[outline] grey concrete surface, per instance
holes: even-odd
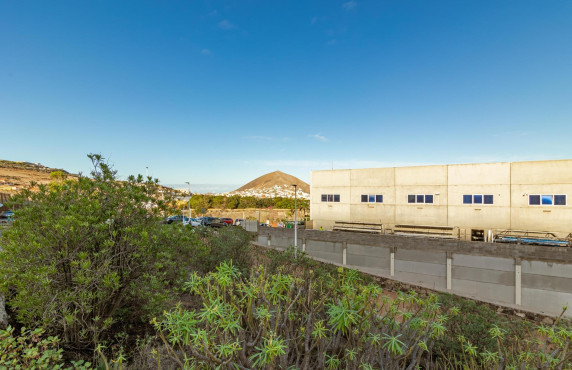
[[[465,254],[452,254],[453,262],[455,266],[460,266],[464,267],[491,270],[507,271],[514,272],[515,261],[513,258],[493,257],[481,256],[477,256]]]
[[[389,248],[381,247],[366,246],[355,244],[347,244],[347,259],[346,261],[347,265],[358,266],[374,270],[380,270],[389,272],[390,268],[390,252]]]
[[[327,242],[312,240],[306,240],[306,253],[314,257],[318,258],[323,259],[337,263],[342,263],[343,257],[342,253],[343,251],[343,247],[342,243],[337,243]]]
[[[458,293],[464,296],[470,296],[482,300],[505,304],[514,304],[515,300],[515,290],[514,286],[508,286],[491,283],[481,282],[459,279],[453,279],[452,284],[453,288],[451,292],[454,293]],[[527,308],[531,308],[524,306]]]
[[[455,279],[487,283],[491,283],[514,287],[515,285],[515,275],[514,271],[505,271],[459,266],[454,265],[452,268],[452,278]]]
[[[550,262],[527,260],[522,260],[522,274],[528,274],[541,275],[563,277],[572,278],[572,264],[566,264],[554,262]],[[570,252],[572,253],[572,249]]]
[[[508,245],[452,240],[412,238],[389,235],[374,235],[313,230],[299,230],[298,246],[306,242],[306,252],[316,259],[342,265],[343,261],[343,251],[346,244],[346,265],[372,274],[428,288],[454,293],[459,295],[545,314],[558,315],[564,305],[568,304],[571,308],[565,315],[572,318],[572,248],[566,248],[539,246]],[[293,244],[293,230],[280,228],[264,228],[259,231],[258,242],[267,246],[270,239],[270,246],[281,249]],[[520,286],[521,305],[517,305],[517,265],[521,265]],[[451,289],[447,291],[447,256],[451,257]],[[390,276],[390,253],[395,250],[394,261],[394,276]]]
[[[528,309],[549,315],[557,316],[562,312],[562,308],[567,302],[568,306],[568,310],[566,312],[566,316],[571,317],[570,311],[572,310],[572,294],[557,292],[541,289],[522,288],[522,305]]]

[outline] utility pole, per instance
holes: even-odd
[[[293,184],[295,191],[295,211],[294,230],[294,249],[295,247],[294,253],[296,259],[297,257],[297,249],[298,251],[297,242],[297,231],[298,227],[297,220],[297,184]]]
[[[188,207],[189,221],[190,223],[191,213],[191,191],[190,182],[184,182],[189,185],[189,200]]]

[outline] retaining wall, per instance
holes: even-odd
[[[417,238],[389,235],[373,235],[345,232],[337,232],[314,230],[298,230],[298,248],[318,259],[343,265],[376,275],[440,291],[453,293],[484,301],[553,316],[559,315],[564,305],[571,306],[566,316],[572,317],[572,248],[486,243],[441,239]],[[260,228],[257,238],[258,243],[281,249],[294,245],[294,230],[281,228]]]

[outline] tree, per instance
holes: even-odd
[[[159,192],[158,181],[130,176],[127,181],[117,181],[116,174],[100,155],[92,155],[93,170],[90,178],[81,176],[76,180],[66,180],[46,186],[40,185],[38,192],[24,191],[13,200],[23,205],[12,228],[1,235],[3,251],[0,255],[0,291],[6,293],[7,303],[16,314],[18,321],[29,327],[43,326],[50,334],[57,334],[69,345],[79,348],[91,347],[105,338],[111,327],[117,323],[127,323],[148,318],[165,308],[188,273],[183,262],[189,260],[190,246],[197,241],[193,234],[183,228],[164,227],[159,220],[169,204]]]

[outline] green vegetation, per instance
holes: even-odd
[[[453,368],[464,369],[572,369],[570,345],[572,334],[571,322],[559,319],[551,326],[537,326],[523,320],[500,316],[488,306],[450,295],[424,295],[414,292],[385,292],[369,275],[313,261],[300,251],[295,259],[292,247],[283,253],[250,246],[251,235],[240,228],[230,227],[221,229],[193,228],[177,224],[165,225],[161,221],[165,214],[171,214],[173,201],[162,194],[156,180],[131,177],[126,181],[118,181],[114,172],[99,155],[90,155],[94,167],[92,176],[69,180],[57,174],[49,186],[40,186],[38,192],[24,191],[13,200],[21,205],[14,226],[2,234],[0,258],[0,293],[4,294],[12,316],[12,326],[0,332],[0,369],[17,368],[91,368],[93,363],[99,368],[275,369],[312,369],[317,368],[375,369]]]
[[[249,262],[244,247],[248,245],[248,236],[243,233],[231,237],[224,233],[199,237],[189,227],[166,227],[160,223],[163,213],[168,212],[169,200],[160,196],[157,182],[140,177],[131,177],[126,181],[117,181],[113,170],[97,155],[90,155],[94,167],[91,178],[81,177],[76,180],[61,180],[39,188],[38,192],[25,191],[12,200],[23,205],[12,228],[2,234],[2,252],[0,256],[0,287],[6,296],[9,307],[15,312],[18,322],[28,327],[41,327],[52,335],[58,335],[67,347],[79,348],[92,348],[109,340],[126,327],[149,319],[172,306],[178,299],[182,284],[191,270],[205,272],[204,268],[217,265],[226,258]],[[211,253],[219,247],[219,252]]]
[[[284,198],[280,197],[272,198],[258,198],[250,196],[243,197],[238,195],[227,196],[195,194],[191,198],[191,207],[197,214],[200,213],[202,208],[209,209],[209,208],[226,209],[268,208],[287,209],[295,210],[294,204],[295,200],[292,198]],[[309,209],[309,200],[303,199],[298,199],[297,202],[298,209]]]
[[[337,279],[330,279],[328,285],[317,279],[304,279],[281,272],[270,274],[262,266],[252,272],[248,278],[242,279],[239,271],[231,263],[223,263],[217,270],[203,277],[192,275],[185,288],[202,298],[203,308],[190,312],[179,307],[165,314],[162,320],[154,323],[172,360],[182,366],[191,367],[217,365],[226,368],[240,367],[249,368],[287,368],[291,366],[304,369],[325,368],[393,368],[403,364],[419,364],[425,351],[432,346],[433,340],[444,334],[443,322],[447,317],[440,314],[435,295],[423,298],[413,292],[401,294],[394,301],[382,296],[382,290],[375,284],[365,284],[354,270],[340,269]]]
[[[0,330],[0,369],[63,369],[63,351],[59,346],[59,338],[51,336],[44,339],[44,330],[40,329],[30,330],[22,327],[20,335],[14,335],[14,328],[9,326],[6,330]],[[80,360],[71,363],[74,369],[90,369],[91,363]]]

